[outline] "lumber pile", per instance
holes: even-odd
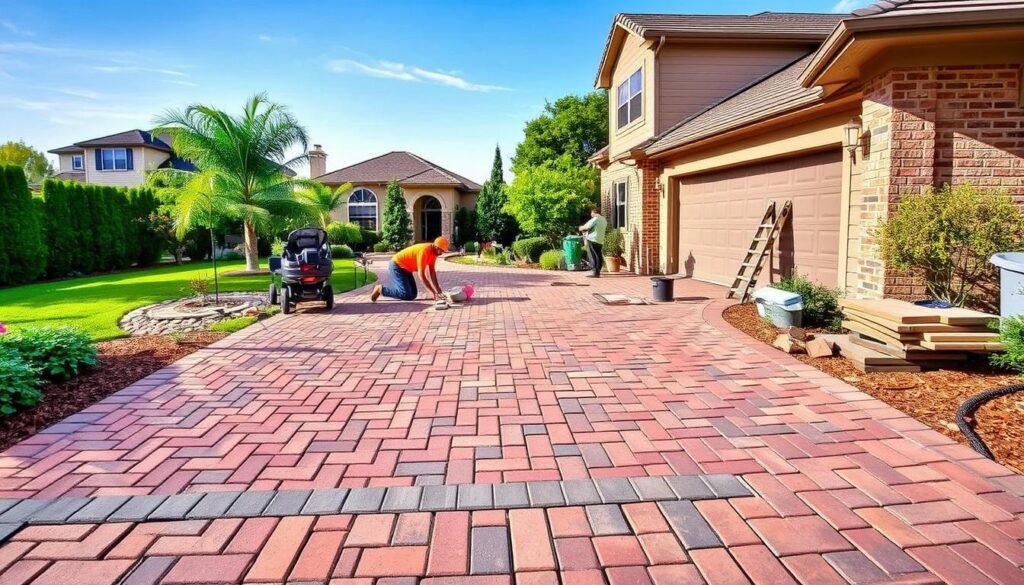
[[[850,331],[849,343],[841,344],[841,350],[860,370],[871,365],[874,371],[910,371],[913,366],[938,367],[966,359],[968,353],[1001,351],[1005,348],[998,341],[999,335],[987,325],[998,317],[971,309],[956,308],[940,309],[924,307],[894,299],[868,300],[843,299],[839,302],[844,314],[843,327]],[[866,353],[858,349],[847,349],[849,345],[871,351]]]

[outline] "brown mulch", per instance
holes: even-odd
[[[932,427],[947,436],[967,445],[966,439],[955,425],[955,413],[964,400],[983,391],[1005,385],[1022,383],[1022,378],[1006,372],[992,369],[981,355],[957,369],[942,369],[917,373],[861,373],[844,357],[816,358],[796,353],[794,357],[852,385]],[[975,429],[1000,463],[1024,472],[1024,395],[1018,393],[992,400],[984,404],[975,414]],[[732,305],[722,313],[727,322],[764,343],[771,344],[781,331],[758,317],[754,304]]]
[[[44,400],[33,409],[18,412],[0,419],[0,450],[4,450],[21,440],[81,410],[187,355],[224,337],[228,333],[210,332],[184,333],[177,344],[170,336],[158,335],[136,336],[97,343],[100,362],[97,367],[67,382],[47,385],[43,390]]]

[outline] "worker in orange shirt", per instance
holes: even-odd
[[[394,255],[389,266],[390,286],[385,287],[380,284],[376,285],[371,294],[371,301],[376,302],[380,296],[402,300],[414,300],[418,297],[414,273],[418,274],[422,283],[432,294],[434,301],[442,297],[442,290],[437,279],[435,264],[438,257],[449,250],[447,238],[439,237],[432,242],[416,244],[405,248]]]

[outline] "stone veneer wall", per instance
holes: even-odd
[[[1021,107],[1021,66],[1017,64],[943,66],[892,69],[865,84],[862,111],[863,136],[859,217],[861,225],[859,244],[851,246],[849,268],[849,294],[866,298],[888,297],[919,298],[926,294],[920,278],[883,267],[871,229],[898,204],[901,198],[947,182],[956,184],[968,181],[981,186],[1003,189],[1024,205],[1024,111]]]

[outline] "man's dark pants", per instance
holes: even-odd
[[[603,245],[595,243],[590,240],[586,240],[588,249],[588,255],[591,266],[593,276],[599,277],[603,263],[602,249]]]
[[[396,264],[393,260],[389,266],[390,286],[382,287],[382,295],[386,297],[402,300],[415,300],[417,297],[417,289],[415,279],[412,273]]]

